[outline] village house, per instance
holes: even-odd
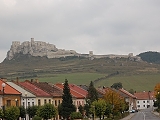
[[[1,83],[0,87],[0,91],[1,89],[0,94],[0,106],[2,106],[2,109],[5,109],[5,107],[14,106],[20,106],[21,102],[21,92],[20,92],[13,87],[8,84],[7,84],[6,80],[2,79],[0,79],[0,85]]]
[[[142,92],[137,92],[133,94],[137,97],[136,98],[137,109],[141,110],[139,109],[145,109],[151,107],[152,107],[153,110],[153,107],[155,99],[154,92],[148,91],[149,92],[144,91]]]
[[[24,106],[24,108],[28,108],[27,107],[36,105],[36,96],[22,87],[19,86],[13,82],[8,81],[7,84],[8,84],[14,88],[22,93],[21,98],[21,106]]]
[[[30,92],[36,96],[35,105],[39,106],[43,105],[47,103],[52,103],[53,102],[52,95],[51,95],[38,87],[32,84],[31,81],[27,80],[26,81],[20,82],[21,81],[17,82],[16,83],[16,84]],[[28,105],[28,102],[27,103],[28,107],[30,103]],[[26,99],[28,100],[28,98]]]

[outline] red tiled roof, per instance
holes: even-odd
[[[119,89],[119,91],[123,93],[132,98],[136,98],[136,96],[123,89]]]
[[[38,87],[32,84],[30,83],[32,82],[26,81],[22,82],[18,82],[17,84],[28,90],[34,94],[39,97],[50,97],[52,96]]]
[[[30,82],[33,84],[38,87],[42,89],[54,97],[62,97],[63,91],[55,86],[50,84],[46,82]]]
[[[70,92],[72,96],[76,98],[83,99],[87,96],[83,95],[72,89],[71,88],[73,88],[73,87],[70,87],[70,85],[69,86],[70,87]],[[54,84],[56,86],[59,88],[63,90],[63,84],[60,83]],[[74,87],[76,87],[74,86]]]
[[[87,91],[78,86],[74,84],[69,84],[70,89],[71,89],[81,94],[86,97],[88,93]]]
[[[139,100],[148,100],[155,99],[154,94],[154,92],[136,92],[138,93],[134,93],[134,94],[137,98]]]
[[[21,95],[21,93],[14,88],[9,85],[4,81],[1,79],[0,80],[0,91],[1,89],[0,94],[3,94],[2,92],[3,88],[2,87],[2,83],[5,83],[4,92],[4,94],[11,94],[17,95]]]

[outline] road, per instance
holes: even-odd
[[[149,109],[142,110],[136,113],[135,114],[130,120],[160,120],[160,117],[157,116],[152,113],[152,109],[151,108],[147,108]]]

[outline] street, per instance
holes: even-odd
[[[130,119],[133,120],[160,120],[160,117],[156,115],[155,116],[152,112],[152,109],[150,108],[143,110],[138,111],[140,112],[135,113],[135,115]]]

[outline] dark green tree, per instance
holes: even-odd
[[[2,109],[0,109],[0,118],[3,118],[3,114],[4,116]]]
[[[20,112],[20,116],[18,117],[25,118],[26,112],[24,106],[20,106],[19,108]]]
[[[38,109],[38,106],[31,106],[27,108],[27,113],[28,113],[30,118],[33,118],[35,116]]]
[[[64,119],[69,119],[71,113],[76,111],[76,108],[73,104],[72,97],[70,91],[69,84],[68,86],[68,81],[66,78],[65,81],[63,89],[62,103],[61,106],[61,114]]]
[[[46,104],[44,105],[39,107],[37,111],[37,115],[40,117],[41,117],[45,120],[51,119],[51,118],[55,117],[57,113],[56,109],[53,104]]]
[[[84,115],[84,108],[81,104],[78,108],[79,112],[83,115]]]
[[[116,83],[115,83],[110,87],[113,88],[114,88],[118,90],[119,89],[123,88],[122,83],[120,82]]]
[[[87,99],[87,103],[90,105],[93,101],[98,100],[98,93],[95,87],[94,86],[93,82],[91,80],[88,90]]]
[[[17,120],[20,114],[20,111],[18,107],[12,106],[11,107],[7,107],[5,111],[5,119],[8,120]]]

